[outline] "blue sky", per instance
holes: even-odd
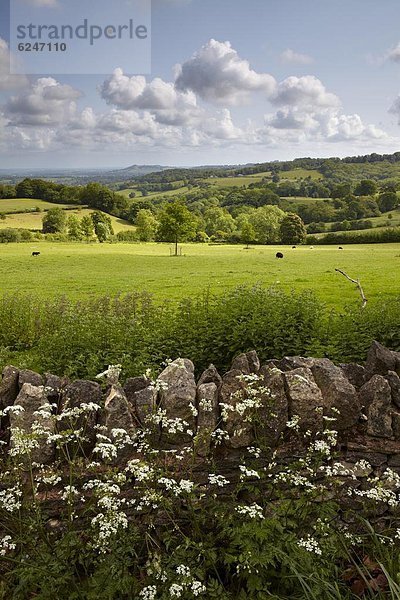
[[[133,164],[185,165],[243,163],[308,156],[339,156],[399,150],[400,85],[400,3],[396,0],[255,0],[152,0],[152,69],[146,77],[130,69],[129,48],[118,49],[107,62],[101,45],[107,71],[102,75],[65,75],[52,73],[23,76],[9,75],[9,19],[4,2],[0,10],[0,167],[123,167]],[[58,12],[69,0],[10,0],[24,3],[43,23]],[[99,3],[81,0],[82,14],[95,21],[100,18]],[[130,0],[114,0],[110,5],[117,19]]]

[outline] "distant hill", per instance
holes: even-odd
[[[128,176],[133,177],[143,176],[151,173],[155,173],[160,172],[173,168],[168,166],[154,165],[137,165],[135,164],[122,169],[116,169],[109,172],[114,175],[121,174],[124,178]]]
[[[136,177],[137,182],[158,183],[170,183],[174,181],[204,179],[212,177],[230,177],[245,176],[269,172],[275,174],[280,174],[297,169],[315,170],[327,179],[342,181],[348,181],[365,178],[382,179],[399,176],[400,152],[396,152],[392,154],[382,154],[373,153],[368,155],[354,156],[342,158],[335,157],[327,158],[315,158],[305,157],[287,161],[273,161],[261,163],[250,163],[242,165],[220,165],[184,168],[165,168],[161,171],[153,172]]]

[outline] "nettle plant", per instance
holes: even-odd
[[[103,407],[94,403],[59,410],[56,404],[39,406],[29,430],[13,426],[14,417],[23,415],[24,407],[16,405],[6,408],[1,416],[11,420],[9,451],[4,453],[0,481],[0,598],[78,599],[89,598],[158,600],[204,598],[217,599],[400,597],[399,575],[400,524],[398,520],[400,477],[388,469],[378,478],[365,460],[350,466],[336,459],[337,436],[334,417],[323,417],[324,426],[321,431],[304,430],[300,419],[294,415],[286,424],[283,442],[297,448],[297,458],[289,460],[272,448],[261,432],[264,419],[274,419],[274,397],[259,375],[241,376],[243,388],[223,407],[218,429],[194,432],[183,418],[171,419],[160,405],[148,414],[144,428],[129,431],[119,428],[109,430],[98,417]],[[183,435],[188,442],[163,447],[163,433],[173,437]],[[234,441],[252,431],[253,437],[248,446],[238,448]],[[115,366],[104,373],[116,385],[120,370]],[[389,506],[391,519],[382,523],[378,516]],[[154,391],[160,391],[166,384],[156,379],[152,384]],[[47,452],[57,458],[51,462],[39,461]],[[203,452],[206,436],[210,447],[206,457]],[[95,433],[94,447],[90,447],[92,428]],[[197,417],[198,408],[192,405],[192,414]],[[204,404],[203,409],[212,411],[212,405]]]

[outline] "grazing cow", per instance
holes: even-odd
[[[292,245],[292,249],[296,249],[298,247],[294,245],[293,247]]]
[[[40,252],[34,252],[36,251],[32,252],[32,256],[39,256],[40,254]]]
[[[339,248],[339,250],[343,250],[343,247],[339,246],[338,250]]]
[[[285,258],[284,257],[283,253],[279,252],[276,253],[276,258],[281,259]]]

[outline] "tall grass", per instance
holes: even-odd
[[[140,374],[148,367],[158,370],[166,359],[184,356],[192,359],[199,371],[212,362],[221,370],[228,369],[232,358],[240,352],[256,349],[262,360],[297,354],[304,355],[327,356],[337,361],[363,361],[373,338],[392,348],[400,350],[400,298],[362,310],[354,308],[339,312],[329,311],[311,292],[287,293],[275,288],[250,287],[242,286],[220,296],[208,291],[198,297],[187,298],[178,302],[168,301],[158,304],[150,295],[143,293],[103,297],[75,302],[64,297],[48,300],[29,295],[0,297],[0,364],[12,361],[15,365],[77,377],[92,377],[110,364],[121,363],[125,377]]]

